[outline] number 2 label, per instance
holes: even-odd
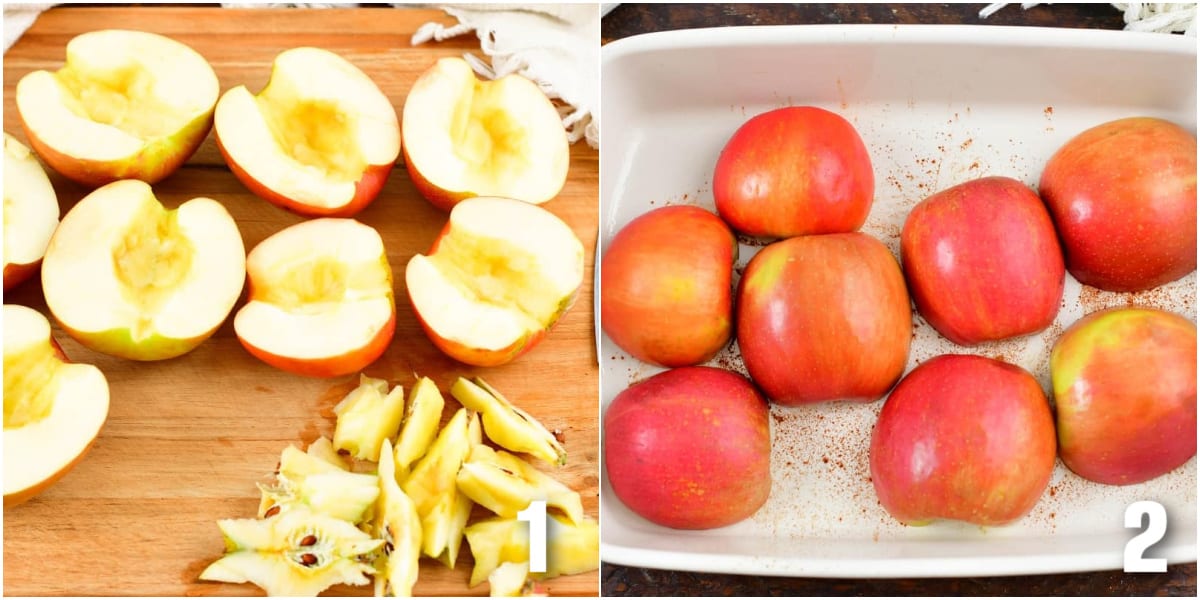
[[[1148,558],[1144,556],[1145,551],[1162,539],[1167,531],[1167,516],[1164,508],[1160,503],[1152,501],[1137,501],[1127,507],[1124,517],[1125,528],[1142,529],[1143,514],[1148,517],[1146,529],[1128,541],[1124,550],[1124,572],[1162,573],[1167,571],[1166,558]]]

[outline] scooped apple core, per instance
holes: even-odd
[[[142,309],[131,333],[133,340],[143,340],[154,333],[154,317],[191,271],[196,249],[189,239],[183,235],[175,210],[167,210],[159,203],[144,203],[142,209],[145,214],[132,222],[131,226],[116,242],[112,249],[113,271],[122,285],[121,291],[126,301]]]
[[[63,219],[49,245],[42,266],[42,285],[48,307],[69,334],[93,350],[137,360],[161,360],[188,352],[213,333],[235,305],[245,282],[245,250],[236,223],[223,205],[209,198],[193,198],[170,210],[161,205],[148,184],[137,180],[121,180],[101,187],[80,201]]]
[[[58,387],[56,375],[63,363],[55,354],[53,347],[48,344],[33,344],[12,352],[6,347],[3,361],[4,371],[4,429],[8,430],[39,422],[49,416]],[[18,325],[6,323],[9,327]]]
[[[537,206],[506,198],[479,197],[460,202],[452,211],[448,228],[428,255],[415,255],[406,269],[407,286],[415,308],[427,325],[446,339],[469,344],[488,350],[503,349],[530,333],[546,329],[571,306],[583,276],[583,246],[571,229],[555,215]]]
[[[202,56],[187,46],[164,36],[138,31],[105,30],[86,33],[72,39],[67,45],[65,65],[57,71],[33,71],[17,83],[17,107],[27,131],[33,132],[48,147],[82,161],[112,161],[130,158],[153,144],[173,137],[198,119],[211,113],[220,89],[215,73]]]
[[[450,195],[459,197],[494,196],[513,198],[536,204],[548,201],[562,189],[569,167],[569,145],[557,109],[536,84],[518,75],[510,75],[491,81],[478,80],[469,64],[459,58],[445,58],[438,61],[414,83],[403,108],[402,133],[408,168],[417,181],[424,181]]]

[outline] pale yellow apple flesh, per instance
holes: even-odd
[[[251,251],[247,259],[247,270],[250,280],[250,300],[236,315],[234,324],[237,335],[244,342],[270,355],[308,361],[341,357],[363,350],[395,317],[391,274],[382,240],[375,229],[351,219],[324,218],[306,221],[283,230],[263,241]]]
[[[60,212],[56,194],[46,174],[31,151],[10,135],[5,132],[4,139],[3,187],[4,191],[3,214],[3,259],[5,271],[4,288],[9,288],[19,281],[10,281],[10,274],[15,268],[37,263],[42,259],[51,236],[58,224]]]
[[[202,56],[187,46],[160,35],[138,31],[104,30],[83,34],[71,40],[66,47],[66,65],[56,72],[36,71],[24,76],[17,85],[16,98],[18,110],[28,130],[45,145],[66,156],[86,161],[119,161],[133,158],[151,143],[175,135],[197,119],[211,113],[218,97],[219,85],[215,73]]]
[[[149,185],[137,180],[123,180],[101,187],[80,201],[64,218],[49,245],[43,264],[43,288],[48,306],[66,331],[85,345],[102,352],[137,360],[158,360],[186,353],[208,337],[224,321],[241,293],[245,277],[245,251],[236,223],[221,204],[208,198],[190,199],[171,211],[158,202]]]
[[[536,204],[547,201],[558,194],[565,182],[569,164],[569,146],[561,118],[554,106],[536,84],[518,75],[509,75],[493,81],[480,81],[466,62],[459,58],[445,58],[438,61],[415,82],[405,102],[402,120],[403,143],[409,170],[418,173],[413,179],[420,179],[450,195],[509,197]]]
[[[256,96],[243,85],[228,90],[221,98],[215,110],[215,127],[224,153],[251,178],[269,190],[292,201],[321,208],[335,208],[350,203],[356,195],[356,185],[371,165],[391,165],[400,156],[399,121],[389,99],[366,74],[340,56],[324,50],[304,47],[284,51],[275,60],[268,85]]]
[[[476,349],[497,350],[506,348],[529,333],[545,330],[570,306],[583,278],[583,246],[572,230],[557,216],[537,206],[510,199],[481,197],[460,202],[451,212],[449,226],[429,255],[416,255],[409,262],[406,271],[406,282],[414,308],[421,319],[442,338]]]
[[[6,506],[27,499],[64,474],[86,451],[106,420],[109,403],[108,385],[102,373],[95,366],[65,362],[52,343],[49,321],[36,311],[23,306],[6,304],[3,308],[4,342],[4,493]]]

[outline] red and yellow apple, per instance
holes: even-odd
[[[1181,466],[1196,454],[1197,412],[1197,336],[1195,323],[1174,313],[1143,307],[1121,307],[1091,313],[1068,328],[1053,346],[1050,359],[1051,377],[1055,400],[1059,454],[1068,468],[1088,480],[1122,486],[1150,480]]]
[[[68,178],[93,188],[122,179],[137,179],[153,184],[170,175],[194,153],[210,130],[220,87],[214,71],[204,58],[188,46],[164,36],[141,31],[103,30],[81,34],[66,44],[66,64],[56,72],[37,70],[22,77],[16,87],[16,108],[32,149],[51,167]]]
[[[862,227],[873,202],[874,178],[869,152],[852,124],[837,114],[817,107],[806,106],[775,109],[755,116],[741,126],[726,143],[717,161],[713,176],[713,194],[718,214],[737,231],[754,236],[785,238],[800,235],[852,232]]]
[[[1197,144],[1194,134],[1170,122],[1157,118],[1137,117],[1108,122],[1080,133],[1061,147],[1048,161],[1040,178],[1039,191],[1051,214],[1063,244],[1067,270],[1082,283],[1109,291],[1126,292],[1146,290],[1174,281],[1196,270]]]
[[[923,525],[937,519],[957,520],[984,526],[1002,525],[1014,522],[1030,511],[1046,490],[1055,465],[1055,431],[1049,403],[1034,377],[1019,367],[993,359],[970,355],[939,355],[920,364],[901,381],[886,400],[872,434],[869,458],[871,479],[881,504],[896,520],[909,525]]]
[[[494,366],[507,363],[532,350],[564,313],[572,307],[583,280],[584,252],[582,243],[568,225],[552,213],[538,206],[507,198],[476,197],[454,205],[447,223],[426,255],[416,254],[407,264],[405,276],[409,298],[421,326],[433,344],[450,358],[476,366]]]
[[[159,202],[149,185],[139,180],[121,180],[98,188],[73,207],[63,218],[50,241],[42,265],[41,280],[47,306],[64,331],[84,345],[99,352],[135,360],[163,360],[189,352],[213,334],[229,314],[242,291],[245,280],[245,250],[236,223],[220,202],[207,198],[193,198],[170,210]]]
[[[60,212],[56,193],[46,174],[32,152],[9,134],[4,133],[4,155],[3,254],[4,260],[3,289],[7,290],[28,279],[37,271],[50,239],[59,221]]]
[[[1005,177],[988,177],[972,180],[933,194],[915,206],[907,217],[901,235],[901,263],[917,310],[932,327],[952,342],[967,346],[1041,331],[1053,322],[1061,303],[1065,278],[1064,262],[1054,226],[1039,196],[1019,181]]]
[[[320,218],[294,224],[261,241],[247,255],[248,301],[234,316],[235,335],[250,354],[281,370],[312,377],[334,377],[359,372],[381,356],[394,336],[396,314],[391,270],[381,236],[374,228],[347,218]]]
[[[400,132],[396,113],[389,99],[364,72],[337,54],[318,48],[302,47],[288,50],[276,56],[268,84],[255,96],[243,84],[224,92],[215,109],[215,133],[218,146],[233,174],[252,192],[276,205],[305,216],[349,217],[361,211],[379,194],[400,152]]]
[[[771,447],[768,404],[748,380],[737,373],[712,367],[694,366],[665,371],[633,385],[616,396],[603,415],[604,463],[613,492],[627,507],[653,523],[677,529],[708,529],[734,524],[753,515],[767,500],[771,486],[770,461]]]
[[[606,247],[601,266],[601,322],[603,330],[615,344],[639,360],[667,367],[694,365],[709,360],[728,343],[732,334],[733,269],[738,253],[738,244],[730,228],[714,214],[698,207],[681,205],[658,208],[636,218],[623,227]]]
[[[441,58],[415,81],[405,101],[402,114],[403,149],[406,167],[417,190],[437,208],[449,211],[458,201],[477,196],[507,197],[539,205],[554,198],[565,184],[569,165],[569,146],[562,119],[553,104],[535,83],[519,75],[511,74],[492,81],[479,80],[465,59]]]
[[[4,437],[4,508],[19,504],[33,497],[61,478],[83,458],[107,418],[109,403],[108,383],[102,373],[94,366],[69,362],[53,338],[48,320],[35,310],[19,305],[5,304],[3,308],[4,340]]]
[[[881,398],[904,373],[912,335],[912,314],[901,268],[886,246],[868,235],[855,232],[798,237],[776,242],[762,249],[748,264],[739,285],[735,327],[742,358],[751,377],[771,400],[784,406],[834,400],[871,401]]]

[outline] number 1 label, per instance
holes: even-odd
[[[517,513],[517,520],[529,522],[529,572],[534,573],[543,573],[547,571],[546,544],[547,533],[546,510],[546,502],[541,500],[533,500],[527,508]]]
[[[1166,558],[1148,558],[1144,556],[1145,551],[1162,539],[1167,531],[1167,516],[1164,508],[1160,503],[1152,501],[1137,501],[1127,507],[1124,517],[1125,528],[1142,529],[1143,514],[1148,517],[1148,523],[1145,530],[1128,541],[1124,550],[1124,571],[1132,573],[1163,573],[1167,571]]]

